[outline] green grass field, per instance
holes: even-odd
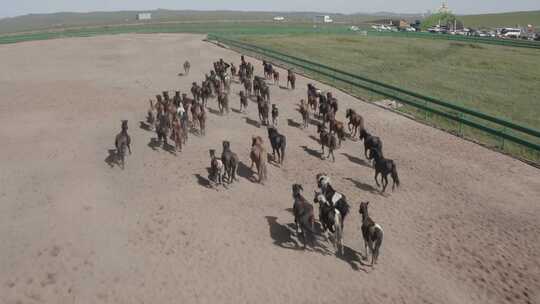
[[[525,27],[529,24],[531,24],[536,27],[537,30],[540,30],[540,10],[536,11],[515,12],[494,14],[473,15],[459,16],[459,17],[464,23],[466,27],[481,28],[510,27],[520,26]]]
[[[368,37],[337,35],[278,35],[265,37],[253,36],[239,36],[242,41],[271,48],[350,72],[461,105],[536,128],[540,128],[540,101],[537,97],[540,93],[540,63],[538,50],[534,50],[447,41],[406,38],[384,37]],[[380,97],[367,95],[373,99]]]

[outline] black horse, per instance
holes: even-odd
[[[361,129],[359,138],[364,141],[365,155],[366,159],[370,159],[368,155],[368,151],[374,150],[378,150],[380,155],[383,156],[383,149],[382,151],[383,145],[382,140],[378,137],[372,135],[368,133],[365,129]]]
[[[373,149],[375,150],[370,150],[370,158],[374,159],[375,165],[375,180],[378,187],[380,187],[379,183],[377,179],[378,175],[381,174],[381,182],[383,187],[382,192],[385,192],[388,182],[387,177],[390,173],[393,180],[392,191],[397,186],[398,188],[400,183],[397,171],[397,167],[394,161],[390,159],[385,159],[377,149]]]
[[[276,157],[275,156],[277,151],[278,157],[277,164],[282,164],[283,163],[285,158],[286,142],[286,137],[278,132],[276,128],[272,127],[268,127],[268,134],[270,142],[272,147],[273,153],[273,157],[274,161],[276,161]]]
[[[231,151],[230,146],[230,141],[223,141],[222,145],[223,147],[223,151],[221,156],[221,160],[223,163],[225,169],[223,175],[223,179],[227,178],[227,183],[233,183],[236,178],[236,173],[239,161],[237,154]]]

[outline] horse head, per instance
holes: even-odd
[[[363,216],[367,215],[368,213],[368,209],[369,201],[365,202],[361,202],[359,208],[359,214]]]

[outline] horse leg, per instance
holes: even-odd
[[[385,192],[385,190],[387,186],[388,182],[387,178],[387,174],[383,174],[385,173],[381,174],[381,181],[383,185],[383,189],[382,192]]]
[[[377,187],[380,187],[380,185],[377,178],[379,173],[381,172],[376,171],[375,174],[375,179]]]

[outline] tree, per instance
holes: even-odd
[[[421,27],[422,30],[426,30],[429,28],[436,26],[440,24],[442,26],[446,26],[449,28],[453,28],[456,22],[457,28],[461,28],[463,27],[463,23],[456,16],[451,13],[447,12],[441,12],[432,15],[423,20]]]

